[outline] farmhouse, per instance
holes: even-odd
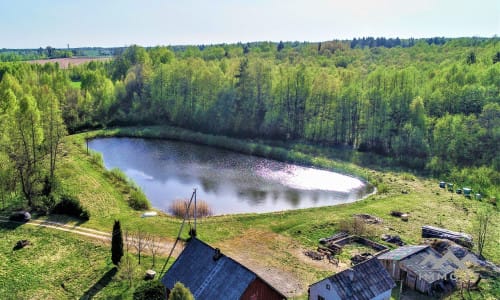
[[[377,257],[394,280],[403,282],[405,286],[418,291],[432,295],[434,291],[447,292],[455,288],[455,282],[452,273],[459,267],[446,257],[443,256],[429,246],[405,246],[383,254]]]
[[[176,282],[182,282],[192,293],[195,299],[249,299],[253,300],[262,299],[277,300],[286,299],[285,296],[253,272],[237,262],[221,253],[219,249],[215,249],[196,238],[192,238],[174,263],[161,280],[163,284],[167,289],[168,294]]]
[[[390,299],[391,295],[391,291],[396,285],[381,263],[375,257],[336,274],[311,285],[309,288],[309,300],[339,300],[343,299],[364,300],[376,299],[377,300]]]

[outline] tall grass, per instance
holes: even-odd
[[[186,214],[189,201],[188,199],[176,199],[170,204],[168,211],[174,216],[181,218],[183,218]],[[209,205],[206,201],[202,200],[197,200],[196,207],[196,217],[203,217],[212,216],[213,212]],[[189,208],[189,212],[188,217],[190,218],[194,218],[194,201]]]

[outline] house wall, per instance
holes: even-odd
[[[261,300],[259,299],[266,300],[279,300],[286,299],[281,294],[271,287],[261,279],[257,277],[247,288],[243,294],[240,299],[243,300]]]
[[[325,279],[325,280],[318,282],[310,287],[309,294],[309,300],[316,300],[321,299],[317,297],[319,296],[323,297],[326,300],[341,300],[339,296],[335,291],[333,287],[328,279]],[[330,285],[330,289],[327,289],[327,284]]]
[[[392,290],[390,289],[386,291],[371,299],[372,300],[390,300],[391,296],[391,294]]]
[[[416,290],[421,292],[424,293],[430,293],[431,287],[431,285],[422,279],[418,279],[417,282],[416,286]]]
[[[328,280],[323,281],[319,282],[314,285],[310,287],[309,294],[309,300],[319,300],[318,296],[322,297],[326,300],[342,300],[333,288],[332,285],[329,291],[326,287],[326,284],[330,284]],[[390,300],[392,290],[390,289],[382,293],[369,300]]]

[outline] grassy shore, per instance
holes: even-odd
[[[439,188],[437,180],[388,170],[380,171],[361,167],[350,162],[336,160],[329,156],[322,156],[321,152],[307,153],[280,147],[260,144],[254,141],[242,141],[224,137],[207,135],[166,127],[144,127],[103,130],[69,136],[64,141],[64,152],[59,167],[60,188],[76,196],[90,212],[90,220],[84,223],[66,218],[59,219],[67,223],[110,232],[115,219],[120,220],[124,229],[131,231],[143,230],[166,239],[174,240],[180,225],[180,220],[164,214],[154,218],[140,218],[142,212],[131,209],[127,203],[131,188],[126,183],[113,177],[99,162],[99,156],[86,153],[85,139],[108,136],[119,136],[174,139],[215,146],[250,154],[305,164],[356,175],[378,186],[379,193],[352,204],[269,213],[228,215],[206,218],[200,221],[197,229],[199,238],[237,259],[256,267],[289,274],[302,285],[286,292],[304,298],[308,285],[332,273],[329,269],[314,264],[303,257],[302,250],[317,248],[318,239],[330,235],[339,229],[339,223],[358,213],[365,213],[382,218],[384,223],[370,227],[369,235],[378,241],[381,233],[399,234],[406,243],[415,244],[421,243],[420,230],[421,225],[432,225],[470,233],[475,236],[474,221],[477,210],[484,207],[494,211],[494,223],[499,224],[500,218],[497,208],[489,203],[467,199]],[[95,247],[88,251],[78,247],[90,247],[91,243],[87,242],[58,255],[65,262],[57,267],[68,273],[86,266],[67,257],[78,253],[89,252],[100,265],[94,274],[103,274],[109,271],[106,248]],[[484,256],[496,263],[500,263],[500,232],[498,226],[491,226],[490,238],[483,252]],[[487,279],[481,282],[482,294],[472,294],[472,298],[494,297],[500,287],[498,280]],[[6,253],[14,240],[24,234],[37,237],[36,232],[21,227],[9,232],[15,235],[8,242],[0,242]],[[121,289],[127,294],[127,286],[119,281],[114,285],[106,286],[99,292],[103,295],[110,295]],[[389,215],[392,210],[407,212],[411,215],[408,222],[403,222],[398,218]],[[81,292],[89,289],[94,283],[89,279],[75,282]],[[60,242],[66,238],[63,233],[51,234],[45,233],[48,239]],[[35,290],[44,289],[45,283],[29,279],[26,286],[33,285]],[[24,290],[13,285],[8,287],[22,294]],[[17,268],[17,262],[8,262],[8,268]],[[57,266],[45,264],[48,272]],[[40,253],[50,253],[48,248],[39,249]],[[53,279],[51,284],[58,285],[60,279]],[[70,243],[77,243],[77,238],[70,237]],[[187,237],[188,226],[182,236]],[[7,280],[2,274],[0,281]],[[49,288],[44,294],[52,293]],[[192,192],[186,190],[186,197]],[[97,277],[89,274],[89,278]]]

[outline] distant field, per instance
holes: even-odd
[[[72,58],[62,58],[50,59],[32,60],[27,62],[32,63],[42,64],[49,63],[58,63],[61,69],[67,69],[70,65],[74,66],[78,65],[92,61],[107,61],[112,59],[112,57],[99,57],[95,58],[83,57],[74,57]]]

